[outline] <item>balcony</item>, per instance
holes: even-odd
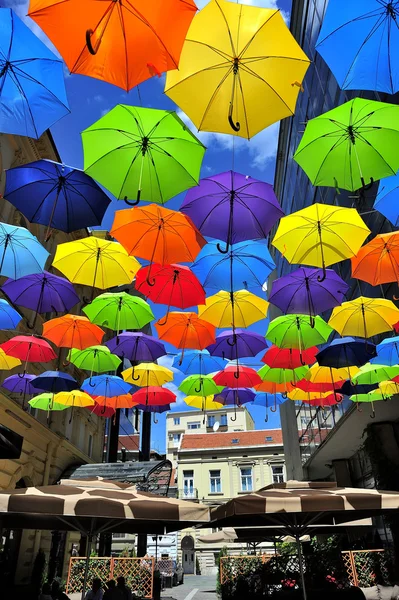
[[[199,499],[198,498],[198,490],[195,488],[187,488],[183,489],[179,489],[178,492],[178,499],[195,500]]]

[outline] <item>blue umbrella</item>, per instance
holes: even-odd
[[[377,356],[370,361],[370,362],[388,366],[393,366],[399,364],[399,336],[394,336],[396,337],[387,338],[382,341],[376,348],[377,352]]]
[[[51,227],[68,233],[86,227],[100,225],[106,210],[111,201],[99,186],[87,175],[83,171],[49,160],[41,160],[7,170],[4,197],[19,210],[23,213],[30,222],[46,225],[49,231]]]
[[[247,331],[243,329],[236,329],[234,330],[228,330],[224,331],[216,337],[215,341],[212,345],[208,346],[208,350],[212,356],[218,356],[224,359],[233,360],[245,357],[254,357],[259,353],[267,348],[267,343],[264,336],[252,331]]]
[[[379,212],[391,222],[395,227],[399,226],[399,172],[397,174],[380,180],[377,194],[373,208]]]
[[[37,390],[49,392],[54,394],[65,391],[71,391],[78,388],[78,382],[69,374],[57,371],[46,371],[32,380],[31,385]]]
[[[101,396],[109,398],[111,397],[128,394],[132,390],[132,385],[124,381],[119,377],[111,375],[106,375],[102,374],[89,378],[85,379],[81,387],[82,390],[88,393],[92,396]]]
[[[0,329],[15,329],[18,325],[21,320],[22,320],[22,316],[4,299],[0,299]]]
[[[35,375],[29,374],[16,374],[8,377],[3,381],[2,387],[3,387],[13,393],[17,393],[25,395],[31,395],[35,394],[39,391],[32,384],[36,377]]]
[[[63,62],[42,42],[35,35],[19,18],[11,9],[0,9],[0,132],[5,133],[32,137],[38,139],[50,126],[69,113],[68,103],[65,88],[63,70]]]
[[[276,394],[260,393],[258,392],[255,397],[254,402],[253,400],[253,405],[261,406],[265,406],[265,422],[267,422],[269,417],[268,414],[268,408],[273,413],[277,411],[277,406],[285,402],[287,400],[280,394]]]
[[[267,247],[266,243],[249,241],[240,242],[231,246],[227,254],[221,254],[218,249],[219,242],[211,241],[204,246],[193,265],[192,270],[205,288],[234,291],[245,289],[261,289],[269,275],[274,270],[275,265]]]
[[[360,367],[370,361],[370,359],[376,356],[376,348],[374,344],[367,342],[366,346],[363,340],[358,340],[352,337],[336,338],[326,347],[319,352],[316,356],[317,361],[320,366],[335,368],[342,368],[354,366]]]
[[[398,59],[399,39],[399,30],[397,22],[399,18],[399,5],[397,1],[389,2],[378,0],[353,0],[343,3],[339,0],[330,0],[316,45],[316,49],[321,55],[333,73],[341,89],[371,90],[395,94],[399,89],[399,63]]]
[[[195,351],[185,351],[183,359],[181,353],[174,357],[173,366],[188,375],[193,374],[207,375],[224,369],[227,362],[220,358],[209,355],[211,354],[206,350],[199,351],[193,350]]]
[[[28,230],[22,227],[15,226],[4,223],[0,223],[0,275],[8,277],[12,279],[18,279],[24,276],[43,272],[49,253],[40,243],[36,237],[31,234]]]

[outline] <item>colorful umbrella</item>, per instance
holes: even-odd
[[[329,320],[329,325],[337,331],[342,337],[346,335],[367,338],[374,336],[387,331],[392,331],[394,325],[399,319],[399,311],[392,301],[379,298],[369,298],[361,296],[354,300],[345,302],[340,306],[333,309],[331,316]]]
[[[210,345],[208,348],[209,352],[214,356],[222,357],[223,359],[234,360],[238,358],[249,357],[254,357],[266,348],[267,344],[263,336],[254,332],[241,329],[231,330],[225,331],[218,335],[214,344]]]
[[[98,296],[88,305],[83,308],[83,312],[87,315],[91,322],[114,330],[118,332],[123,329],[141,329],[155,318],[153,313],[148,303],[140,297],[132,295],[126,292],[119,292],[115,293],[104,293]]]
[[[330,265],[355,255],[370,232],[356,209],[316,203],[308,207],[282,218],[272,243],[290,263],[300,263],[323,268],[323,277],[327,276],[326,267]]]
[[[346,396],[349,396],[359,394],[366,394],[371,391],[375,390],[375,384],[367,385],[356,385],[352,384],[350,380],[347,380],[339,389],[340,393]]]
[[[237,418],[236,413],[237,407],[241,407],[243,404],[254,401],[256,394],[251,390],[247,388],[226,388],[214,396],[214,401],[219,402],[225,406],[230,405],[234,406],[234,416],[229,419],[234,422]]]
[[[389,220],[395,227],[399,227],[399,174],[397,174],[380,180],[377,194],[373,208],[379,212]]]
[[[31,395],[36,394],[38,390],[32,385],[32,381],[37,377],[35,375],[27,374],[21,375],[18,374],[7,377],[3,382],[2,387],[13,393],[17,393],[21,395]]]
[[[267,422],[269,417],[268,412],[268,408],[273,413],[277,411],[277,406],[285,402],[286,398],[286,394],[273,393],[273,397],[269,399],[269,393],[263,393],[257,391],[253,402],[253,406],[265,406],[265,417],[264,421]]]
[[[131,384],[125,382],[119,377],[111,375],[106,375],[102,374],[84,380],[80,388],[94,397],[100,396],[102,397],[111,398],[115,396],[122,396],[130,393],[131,388]]]
[[[351,258],[352,268],[352,277],[365,281],[374,286],[392,282],[399,282],[399,232],[394,232],[377,235],[369,242],[361,247],[356,256]]]
[[[165,92],[191,119],[199,130],[236,134],[249,139],[264,128],[294,113],[298,93],[310,62],[288,29],[279,11],[232,3],[222,0],[215,0],[206,5],[194,18],[183,47],[178,70],[169,72],[166,79]]]
[[[343,397],[339,394],[335,394],[328,390],[324,392],[322,391],[305,391],[299,387],[295,387],[292,391],[290,391],[287,395],[290,400],[311,403],[312,401],[331,398],[334,398],[334,404],[337,403],[335,397]]]
[[[262,381],[268,381],[280,384],[286,384],[288,382],[294,386],[299,379],[305,378],[309,370],[308,366],[301,366],[295,369],[273,368],[269,367],[268,365],[264,365],[261,369],[258,370],[258,374]]]
[[[54,394],[44,393],[35,397],[28,401],[29,405],[34,409],[44,410],[48,412],[53,411],[60,411],[65,410],[69,407],[63,404],[59,404],[54,402]]]
[[[169,343],[182,350],[180,362],[183,361],[185,349],[203,349],[215,342],[215,327],[206,321],[198,317],[197,313],[187,312],[170,312],[166,325],[161,325],[157,322],[155,325],[159,338]]]
[[[119,409],[127,409],[135,407],[135,403],[131,394],[120,394],[122,395],[110,396],[94,396],[93,398],[96,403],[103,408],[105,413],[106,408],[111,408],[114,412]]]
[[[365,385],[377,384],[383,381],[388,381],[399,376],[399,366],[390,366],[374,364],[363,365],[355,376],[351,378],[351,382],[356,385],[358,384]]]
[[[351,2],[344,6],[336,0],[329,3],[322,23],[322,27],[316,44],[316,48],[333,73],[341,89],[379,91],[394,95],[399,89],[399,66],[395,50],[399,43],[399,33],[397,25],[398,7],[396,2],[381,2],[374,0]]]
[[[285,384],[278,384],[274,382],[262,381],[261,383],[253,386],[256,392],[262,393],[263,392],[267,394],[280,394],[285,398],[288,392],[294,390],[294,386],[289,382]]]
[[[164,0],[160,3],[141,3],[136,0],[129,0],[122,2],[93,2],[89,0],[74,0],[64,3],[52,0],[43,4],[42,0],[30,0],[29,15],[43,30],[60,52],[71,72],[91,76],[121,87],[127,91],[156,74],[178,67],[181,50],[188,28],[197,9],[193,0]]]
[[[104,335],[104,331],[96,325],[90,322],[88,318],[81,316],[67,314],[67,315],[47,321],[43,326],[43,336],[53,342],[59,348],[65,347],[83,350],[91,346],[100,344]]]
[[[202,410],[205,414],[206,411],[218,410],[223,408],[223,404],[219,403],[214,400],[214,396],[211,395],[206,397],[202,396],[186,396],[183,401],[190,407]]]
[[[109,288],[125,284],[130,284],[141,265],[134,257],[128,256],[126,250],[118,243],[105,240],[93,236],[87,238],[57,245],[53,266],[63,273],[71,282],[103,289]]]
[[[251,388],[261,383],[262,381],[260,377],[256,371],[248,367],[238,365],[236,366],[229,366],[212,377],[218,386],[234,388],[244,387],[247,388]]]
[[[394,381],[383,381],[378,384],[378,390],[387,397],[387,396],[391,396],[399,394],[399,384]]]
[[[353,336],[335,339],[325,348],[317,354],[317,361],[320,366],[338,368],[353,366],[360,367],[371,360],[371,358],[377,356],[375,345],[368,343],[366,348],[363,341],[354,339]]]
[[[376,180],[396,173],[399,168],[399,157],[394,150],[399,141],[398,105],[373,101],[361,98],[355,98],[309,121],[308,121],[301,141],[294,155],[294,160],[301,166],[315,186],[325,186],[338,187],[353,191],[365,186],[365,182]],[[346,236],[339,232],[345,240]]]
[[[376,356],[369,359],[371,363],[376,363],[382,365],[393,366],[399,363],[399,336],[384,339],[381,343],[377,345],[376,350]]]
[[[171,306],[177,307],[183,309],[205,303],[205,292],[201,284],[197,278],[189,268],[185,266],[174,264],[162,266],[163,265],[153,264],[139,270],[136,276],[135,285],[136,289],[152,301],[159,304],[166,304],[169,310]],[[151,280],[149,277],[151,270]]]
[[[129,205],[137,204],[141,199],[162,204],[186,189],[198,184],[202,160],[206,149],[174,111],[169,111],[125,105],[118,105],[81,133],[84,153],[84,170],[119,199],[124,199]]]
[[[266,334],[266,338],[280,348],[292,348],[299,349],[301,353],[304,350],[326,342],[332,332],[332,327],[328,324],[320,317],[316,316],[313,323],[311,324],[308,316],[299,314],[291,314],[278,317],[270,322]]]
[[[232,327],[234,332],[235,327],[246,327],[258,321],[266,318],[269,304],[267,301],[257,296],[246,290],[241,290],[234,292],[221,291],[214,295],[206,298],[205,306],[198,306],[198,316],[219,328]]]
[[[96,345],[81,350],[77,349],[71,349],[68,355],[68,361],[70,362],[80,369],[86,370],[92,373],[102,373],[116,370],[122,362],[120,358],[111,353],[110,349],[106,346]]]
[[[152,413],[153,415],[153,420],[154,424],[155,424],[159,423],[155,416],[156,413],[160,414],[171,410],[171,408],[170,404],[160,405],[162,406],[149,405],[145,405],[137,404],[136,406],[135,404],[135,409],[140,410],[143,412],[148,413]]]
[[[344,382],[341,380],[335,381],[332,375],[329,380],[317,382],[313,382],[306,379],[302,379],[296,382],[295,386],[303,392],[315,394],[314,398],[318,397],[322,393],[329,393],[334,392],[334,394],[336,390],[341,390]],[[324,378],[327,379],[327,377]]]
[[[0,223],[0,275],[8,277],[15,280],[28,275],[42,272],[48,257],[49,253],[31,233],[26,228],[11,225],[4,223]]]
[[[47,238],[49,237],[51,228],[67,232],[71,232],[91,226],[101,225],[106,210],[110,203],[110,199],[95,182],[82,171],[63,164],[47,160],[40,160],[7,170],[4,197],[23,214],[32,223],[37,223],[47,226]]]
[[[372,413],[370,414],[370,418],[375,418],[374,402],[383,400],[387,399],[385,395],[378,390],[376,391],[372,391],[366,394],[358,394],[350,396],[349,398],[352,402],[359,403],[370,403],[371,405]],[[359,408],[359,412],[361,412]]]
[[[18,325],[22,319],[22,317],[5,299],[0,299],[0,330],[9,329],[16,329]]]
[[[226,247],[222,249],[220,244],[215,245],[219,252],[227,254],[231,245],[239,242],[261,238],[266,238],[278,219],[284,215],[276,197],[272,185],[232,171],[228,171],[211,177],[202,179],[199,185],[188,192],[180,210],[190,218],[202,234],[226,242]]]
[[[16,358],[26,362],[48,362],[56,358],[57,356],[46,340],[32,336],[18,335],[3,343],[0,347],[8,356]]]
[[[269,296],[269,301],[276,306],[284,313],[300,313],[314,316],[322,312],[327,311],[341,304],[349,287],[335,272],[334,270],[326,269],[324,278],[322,269],[301,267],[289,274],[274,280],[272,286]]]
[[[272,368],[296,369],[306,364],[310,365],[316,362],[316,355],[318,352],[318,348],[314,346],[308,349],[302,351],[291,348],[280,348],[276,346],[271,346],[266,352],[261,360],[267,365]]]
[[[102,406],[99,404],[95,403],[91,406],[87,407],[91,414],[92,413],[98,416],[100,416],[104,418],[109,418],[115,415],[115,410],[111,407],[107,406]]]
[[[208,350],[204,350],[198,351],[194,350],[185,352],[184,357],[179,354],[174,358],[173,366],[188,375],[198,374],[205,375],[221,370],[225,367],[225,361],[222,359],[209,354]]]
[[[266,243],[247,241],[241,242],[230,246],[227,254],[221,254],[218,249],[218,244],[220,248],[222,243],[215,241],[209,241],[207,245],[203,248],[192,266],[192,270],[202,283],[205,288],[219,289],[228,289],[234,291],[242,289],[257,290],[263,286],[269,275],[276,267],[270,254]]]
[[[222,391],[224,386],[222,384],[221,386],[217,385],[211,375],[190,375],[183,380],[180,385],[178,389],[184,393],[189,396],[201,396],[205,397],[217,394]]]
[[[152,406],[160,406],[174,403],[176,400],[176,395],[171,391],[165,388],[159,387],[149,386],[151,387],[144,387],[134,393],[132,396],[133,401],[139,405]]]
[[[38,139],[52,125],[69,113],[68,103],[65,88],[63,70],[63,63],[19,18],[13,10],[4,8],[0,13],[0,70],[1,86],[0,109],[0,131],[5,134],[20,135]]]
[[[0,347],[0,371],[12,370],[14,368],[21,365],[21,361],[17,358],[10,356],[7,355],[2,347]],[[20,377],[22,378],[22,374]]]
[[[123,358],[126,358],[132,362],[152,362],[165,355],[166,351],[164,346],[160,341],[149,335],[139,332],[124,332],[109,340],[104,343],[110,350],[114,354]]]
[[[87,393],[74,389],[70,391],[65,391],[57,393],[54,397],[54,402],[60,404],[70,407],[87,407],[95,405],[95,401]]]
[[[153,363],[143,363],[126,369],[121,373],[124,380],[125,381],[140,387],[156,386],[160,387],[164,384],[173,380],[173,372],[169,369],[163,366]]]
[[[311,390],[324,392],[341,387],[344,381],[345,381],[356,376],[359,371],[358,367],[354,366],[348,366],[339,368],[335,368],[328,366],[321,366],[317,363],[316,363],[310,367],[304,378],[312,384],[310,388]]]
[[[57,371],[45,371],[35,378],[32,382],[32,386],[37,390],[41,390],[55,394],[55,393],[74,390],[78,385],[76,380],[71,375]]]

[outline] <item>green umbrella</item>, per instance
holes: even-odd
[[[363,365],[351,380],[352,384],[370,385],[391,380],[399,375],[399,365],[390,366],[366,363],[368,364]]]
[[[305,366],[294,369],[276,368],[272,368],[267,365],[265,365],[258,371],[258,375],[261,377],[262,381],[268,381],[280,384],[293,383],[302,379],[305,378],[309,370],[309,366]]]
[[[117,293],[104,293],[95,298],[91,303],[83,308],[83,312],[87,315],[91,322],[118,331],[126,329],[141,329],[155,318],[153,313],[148,303],[140,297],[133,296],[125,292],[119,292]]]
[[[61,411],[70,408],[66,405],[60,404],[53,401],[53,394],[49,393],[43,393],[36,396],[29,401],[30,406],[35,409],[43,410],[48,412],[50,411]]]
[[[178,389],[183,392],[188,396],[211,396],[217,394],[223,390],[223,386],[218,386],[210,375],[203,375],[203,376],[194,374],[189,376],[182,381]]]
[[[360,98],[356,98],[309,121],[294,157],[296,161],[304,170],[313,184],[317,186],[334,186],[353,191],[365,186],[365,182],[376,180],[395,174],[399,168],[399,154],[397,150],[399,143],[399,106]]]
[[[83,350],[73,349],[69,351],[68,360],[77,367],[91,372],[102,373],[113,371],[115,371],[122,362],[120,358],[110,352],[109,347],[100,345],[89,347]]]
[[[198,184],[202,160],[206,149],[174,112],[149,108],[143,108],[124,105],[118,105],[81,133],[84,151],[84,170],[119,199],[124,199],[130,205],[137,204],[141,199],[162,204],[183,191]],[[134,202],[127,201],[134,198]]]
[[[375,418],[374,401],[388,400],[390,398],[385,395],[378,389],[377,389],[365,394],[356,394],[349,397],[350,401],[357,403],[357,405],[360,403],[370,403],[371,405],[372,412],[370,416],[371,418]],[[359,408],[357,409],[361,412]]]
[[[302,350],[327,342],[328,339],[333,329],[319,316],[314,317],[311,322],[308,315],[298,314],[290,314],[278,317],[271,321],[266,332],[266,338],[280,348],[292,348]]]

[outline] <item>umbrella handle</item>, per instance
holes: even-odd
[[[20,379],[23,379],[25,374],[25,372],[21,373],[23,374],[19,373],[17,374]]]
[[[199,389],[195,388],[194,389],[196,393],[200,393],[201,391],[201,384]]]
[[[285,399],[289,398],[288,397],[288,393],[286,392],[282,393],[281,396]]]
[[[161,326],[167,325],[166,324],[168,320],[169,312],[170,311],[168,311],[166,315],[165,320],[163,322],[159,321],[156,323]]]
[[[91,382],[91,378],[90,377],[89,382],[90,387],[94,387],[92,388],[96,387],[96,384],[92,384]],[[104,406],[105,408],[105,403]]]
[[[362,191],[367,191],[371,189],[374,183],[374,180],[371,176],[370,179],[370,183],[366,185],[363,177],[361,177],[362,188]]]
[[[372,412],[370,415],[370,418],[373,419],[375,419],[376,416],[374,408],[373,407]]]
[[[140,379],[140,375],[136,377],[133,376],[133,371],[132,374],[131,379],[134,381],[138,381]]]
[[[310,315],[310,326],[313,330],[315,327],[315,320],[314,316]]]
[[[236,406],[237,406],[235,401],[234,404],[234,417],[230,417],[231,421],[234,422],[237,420]]]
[[[138,190],[137,199],[134,201],[129,201],[126,195],[123,199],[126,204],[130,206],[135,206],[139,204],[140,200],[140,198],[141,190]]]
[[[237,342],[237,338],[236,333],[235,334],[234,332],[232,340],[233,339],[232,343],[227,337],[227,344],[231,347],[235,346]]]
[[[155,411],[153,414],[153,423],[156,424],[158,423],[158,420],[156,418]]]
[[[90,53],[90,54],[95,55],[97,54],[99,48],[99,44],[97,47],[98,48],[94,48],[91,42],[91,37],[93,33],[94,33],[92,29],[88,29],[87,31],[86,29],[86,45]]]
[[[37,319],[38,314],[36,311],[34,319],[32,324],[31,325],[28,321],[26,324],[27,325],[28,329],[32,330],[36,327],[35,326]]]
[[[234,123],[233,119],[232,118],[232,108],[233,110],[232,104],[229,111],[228,120],[228,121],[232,129],[236,132],[240,131],[240,123],[238,122]]]
[[[317,276],[317,281],[319,282],[323,282],[326,278],[327,274],[326,271],[326,267],[324,261],[322,266],[323,272],[322,276]]]
[[[228,241],[227,240],[225,249],[222,249],[220,243],[216,243],[218,244],[216,246],[218,251],[223,254],[227,254],[229,251],[230,246],[230,242]]]

